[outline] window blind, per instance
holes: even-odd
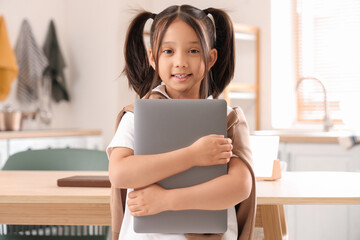
[[[353,102],[355,110],[358,106],[360,99],[360,0],[293,0],[297,3],[295,4],[296,44],[296,74],[297,80],[303,77],[315,77],[323,82],[327,90],[328,105],[331,119],[336,122],[342,122],[341,104],[345,102],[350,103],[344,99],[354,96],[358,96],[358,101]],[[297,91],[298,121],[303,122],[309,122],[322,121],[324,115],[323,92],[319,82],[308,80],[301,83]]]

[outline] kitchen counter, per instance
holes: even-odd
[[[259,130],[261,131],[256,131],[251,135],[260,136],[279,136],[280,138],[280,142],[284,142],[305,143],[338,143],[338,139],[339,137],[344,135],[344,133],[339,131],[326,132],[320,131],[294,130]]]
[[[101,130],[85,129],[50,129],[48,130],[34,130],[12,131],[1,131],[0,134],[0,139],[24,138],[35,138],[54,137],[61,137],[82,136],[99,136],[102,134]]]

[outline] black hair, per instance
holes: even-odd
[[[125,65],[124,72],[128,79],[130,85],[141,98],[147,94],[152,89],[161,83],[161,79],[158,75],[158,60],[159,50],[164,36],[169,26],[177,19],[183,21],[193,28],[200,41],[201,51],[202,57],[205,63],[205,76],[200,87],[200,97],[205,98],[210,95],[217,98],[233,78],[235,61],[234,52],[234,33],[232,21],[226,12],[220,9],[210,8],[202,10],[189,5],[174,5],[167,8],[158,14],[145,11],[140,12],[132,21],[129,27],[124,48],[125,58]],[[149,62],[143,36],[145,23],[151,18],[153,19],[150,32],[150,45],[154,58],[156,71],[152,68]],[[211,70],[209,67],[209,50],[213,48],[217,49],[217,60]]]

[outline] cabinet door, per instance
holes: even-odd
[[[60,137],[56,138],[57,142],[57,148],[86,148],[86,138],[88,138],[84,136],[84,137],[79,136],[77,137]]]
[[[103,144],[103,140],[101,136],[88,136],[86,139],[86,148],[91,149],[99,150],[103,150],[104,149]]]
[[[290,239],[305,239],[310,240],[325,239],[329,240],[348,239],[360,239],[358,227],[360,225],[359,206],[355,205],[299,205],[295,206],[286,206],[289,226]],[[284,150],[288,163],[289,171],[358,171],[358,163],[359,149],[354,148],[348,151],[343,149],[337,144],[299,144],[287,143]]]
[[[58,142],[56,138],[24,138],[22,139],[10,139],[9,142],[9,156],[14,154],[18,152],[29,150],[46,149],[53,148],[57,148],[58,146]]]
[[[354,154],[354,150],[347,151],[345,150],[337,144],[287,144],[286,147],[287,156],[287,160],[289,165],[289,170],[298,171],[353,171],[357,169],[355,160],[353,161]]]
[[[102,150],[103,148],[102,144],[103,144],[101,136],[80,136],[78,137],[62,137],[57,138],[58,140],[58,147],[61,148],[82,148],[89,149]]]
[[[8,157],[8,144],[6,139],[2,139],[1,141],[0,139],[0,169],[2,168],[6,161]]]

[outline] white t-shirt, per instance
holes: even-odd
[[[133,221],[134,219],[126,205],[123,219],[119,237],[119,240],[186,240],[184,234],[170,234],[148,233],[138,233],[134,232],[133,227]],[[134,150],[134,114],[131,112],[126,112],[122,118],[120,122],[117,130],[112,140],[108,146],[106,151],[109,158],[114,147],[125,147]],[[228,228],[224,235],[223,240],[237,240],[237,223],[235,210],[234,206],[228,209]],[[168,98],[169,98],[165,91],[165,85],[160,85],[153,90],[158,91],[164,94]],[[128,189],[128,193],[134,190],[132,189]],[[228,115],[231,110],[228,106]]]

